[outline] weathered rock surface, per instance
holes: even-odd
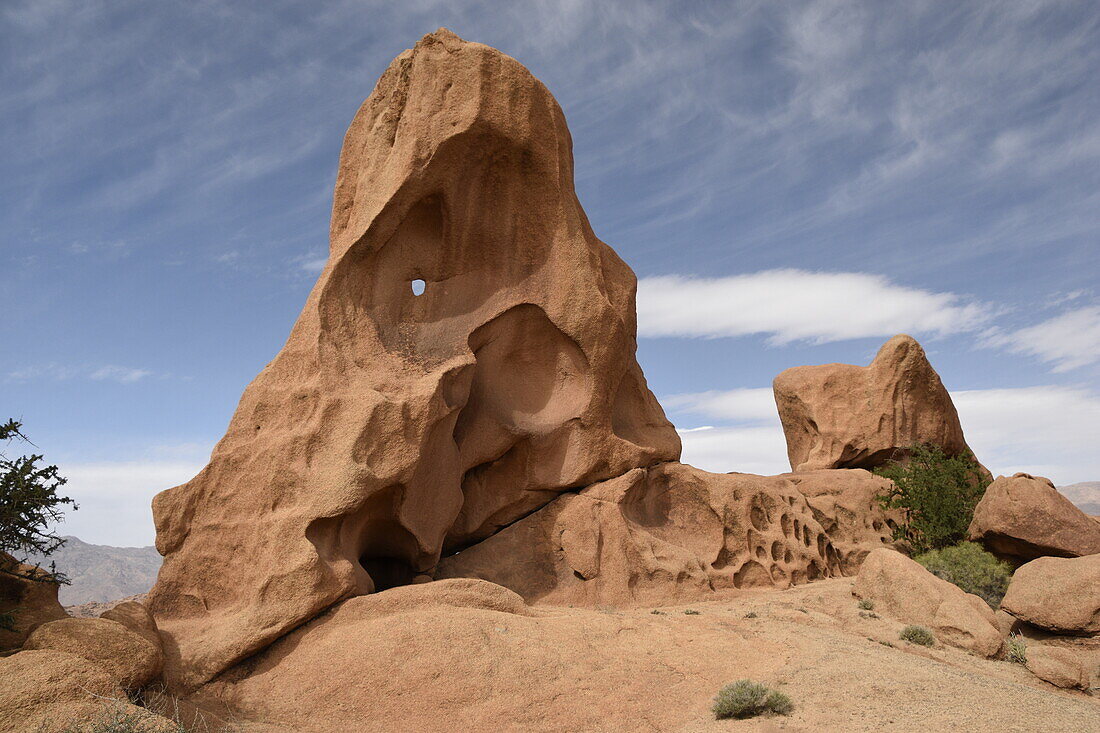
[[[893,530],[903,519],[899,510],[885,510],[876,497],[888,493],[893,486],[889,480],[861,469],[808,471],[800,473],[784,474],[778,477],[789,481],[806,498],[815,518],[827,534],[838,554],[843,575],[856,575],[867,553],[882,546],[894,548]]]
[[[874,600],[876,611],[908,624],[918,624],[930,628],[941,642],[969,650],[986,657],[994,657],[1002,650],[1002,638],[994,611],[978,596],[966,593],[956,586],[935,576],[915,561],[894,550],[883,548],[872,551],[865,559],[853,587],[853,594],[859,598]]]
[[[209,464],[193,481],[156,496],[157,547],[166,558],[149,602],[170,650],[166,676],[179,687],[197,685],[343,598],[401,584],[432,570],[441,554],[472,544],[570,490],[679,456],[679,439],[649,390],[635,358],[635,276],[592,231],[574,192],[571,140],[562,112],[548,90],[513,58],[440,29],[395,58],[353,120],[345,138],[336,184],[328,261],[284,347],[247,389]]]
[[[70,653],[82,657],[104,669],[118,684],[129,690],[138,689],[159,676],[163,663],[161,648],[141,634],[131,630],[119,622],[107,619],[68,618],[42,624],[30,635],[23,648],[29,650],[50,650]]]
[[[836,552],[799,492],[784,479],[743,474],[713,474],[677,462],[642,468],[562,497],[484,541],[442,561],[436,573],[439,578],[478,577],[514,590],[529,602],[596,607],[647,604],[704,597],[723,588],[784,587],[840,573]]]
[[[938,446],[952,456],[968,450],[956,410],[946,389],[917,341],[906,335],[897,335],[884,344],[871,364],[866,367],[842,364],[797,367],[785,370],[774,380],[773,391],[786,438],[791,468],[796,472],[835,468],[875,468],[892,459],[904,458],[906,449],[915,443],[929,443]]]
[[[1041,679],[1060,688],[1070,688],[1087,689],[1089,684],[1089,676],[1081,661],[1080,655],[1072,650],[1060,647],[1032,644],[1027,647],[1026,654],[1026,668]]]
[[[136,601],[128,600],[117,604],[100,614],[100,618],[117,622],[146,639],[157,648],[158,654],[162,646],[158,628],[153,615],[145,605]]]
[[[990,552],[1017,562],[1024,562],[1045,556],[1074,557],[1100,553],[1100,525],[1059,492],[1050,480],[1024,473],[1018,473],[1011,477],[1000,476],[988,486],[976,509],[968,531],[970,539],[980,541]]]
[[[1078,558],[1043,557],[1024,564],[1015,572],[1000,607],[1022,621],[1056,633],[1089,634],[1100,632],[1100,553]]]
[[[1089,731],[1100,718],[1100,703],[1083,695],[1067,695],[1010,664],[995,664],[950,646],[902,651],[875,642],[895,641],[902,624],[887,618],[862,618],[851,595],[853,579],[833,578],[785,589],[759,589],[681,605],[614,610],[535,606],[527,609],[513,593],[476,580],[451,580],[398,588],[346,601],[198,691],[195,701],[208,710],[229,710],[240,729],[259,732],[336,733],[376,729],[399,731],[493,733],[503,730],[560,733],[580,731],[804,731]],[[796,710],[787,718],[756,721],[715,720],[709,709],[716,690],[741,676],[779,685],[793,697]]]
[[[31,574],[44,574],[31,566],[18,564],[11,555],[0,552],[0,613],[12,613],[14,630],[0,628],[0,651],[19,648],[33,630],[43,623],[68,617],[58,600],[58,583],[41,582],[22,577]]]
[[[170,733],[178,730],[170,721],[129,703],[125,693],[118,683],[100,666],[78,655],[56,650],[33,650],[20,652],[0,660],[0,733],[18,733],[75,730],[75,726],[87,726],[93,721],[128,716],[145,731]]]

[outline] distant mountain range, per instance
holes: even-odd
[[[1100,515],[1100,480],[1091,482],[1083,482],[1061,487],[1057,489],[1087,514],[1094,515]]]
[[[63,606],[68,606],[96,602],[100,603],[145,593],[154,585],[162,559],[154,547],[118,547],[89,544],[75,537],[67,536],[65,545],[47,559],[31,557],[29,561],[48,568],[51,562],[55,563],[57,571],[65,574],[71,580],[71,585],[61,585],[58,598]]]

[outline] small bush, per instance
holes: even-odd
[[[876,474],[891,480],[892,488],[887,494],[877,497],[886,509],[900,509],[903,515],[903,522],[893,530],[893,539],[908,543],[915,554],[950,546],[964,540],[976,506],[982,497],[989,482],[982,473],[978,464],[969,452],[956,456],[947,456],[939,446],[918,444],[908,447],[905,460],[895,461],[875,470]]]
[[[932,646],[935,642],[935,638],[932,632],[925,627],[917,625],[910,625],[903,628],[899,634],[899,638],[904,641],[928,647]]]
[[[763,684],[743,679],[721,688],[711,709],[717,719],[737,718],[742,719],[756,716],[767,713],[787,716],[793,709],[793,704],[788,696]]]
[[[700,614],[702,613],[697,610],[691,609],[686,609],[683,613],[686,615],[702,615]]]
[[[750,612],[746,614],[745,614],[744,618],[749,619],[753,619],[758,618],[758,614],[755,612]]]
[[[657,609],[653,609],[650,614],[657,615],[666,615],[661,611]]]
[[[873,599],[861,599],[858,603],[858,609],[868,611],[873,611],[875,606]]]
[[[1006,659],[1010,662],[1020,664],[1026,664],[1027,660],[1026,653],[1026,645],[1022,637],[1017,634],[1010,634],[1009,638],[1006,644]]]
[[[939,550],[931,550],[915,557],[915,560],[935,575],[952,583],[969,593],[977,595],[993,608],[998,608],[1006,592],[1012,576],[1012,567],[1007,563],[999,560],[976,543],[964,542],[957,545]]]

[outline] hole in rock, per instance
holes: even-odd
[[[359,560],[360,565],[368,572],[374,582],[376,592],[403,585],[410,584],[417,573],[412,566],[400,558],[388,557],[373,557],[364,555]]]
[[[415,279],[411,281],[411,289],[414,296],[418,296],[422,295],[425,291],[426,287],[426,282],[422,279]]]

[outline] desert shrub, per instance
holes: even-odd
[[[893,531],[894,540],[907,542],[915,553],[951,546],[964,540],[976,506],[989,482],[970,452],[950,457],[938,446],[917,444],[907,449],[907,460],[892,461],[874,472],[892,481],[892,489],[877,498],[886,509],[900,509],[904,519]]]
[[[935,575],[952,583],[968,593],[977,595],[993,608],[998,608],[1006,592],[1012,576],[1012,567],[1007,563],[999,560],[976,543],[964,542],[957,545],[937,550],[931,550],[915,557],[915,560]]]
[[[870,611],[874,610],[875,605],[873,599],[861,599],[858,603],[858,608],[861,610]]]
[[[697,610],[693,609],[686,609],[683,613],[686,615],[702,615],[700,614],[702,613]]]
[[[931,647],[935,642],[935,638],[932,632],[928,628],[917,625],[908,625],[902,629],[899,635],[900,639],[911,643]]]
[[[787,716],[793,709],[793,704],[788,696],[763,684],[743,679],[721,688],[711,709],[717,719],[736,718],[748,718],[767,713]]]
[[[758,618],[758,614],[755,612],[750,612],[746,614],[745,614],[744,618],[749,619],[753,619]]]
[[[109,705],[105,707],[102,713],[96,719],[78,724],[71,725],[63,730],[62,733],[161,733],[163,722],[142,713],[127,713],[122,707]],[[193,733],[181,725],[176,724],[171,733]]]
[[[1006,644],[1006,660],[1018,664],[1026,664],[1027,660],[1026,653],[1026,645],[1022,637],[1017,634],[1010,634],[1009,638]]]

